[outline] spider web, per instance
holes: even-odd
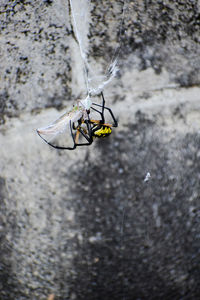
[[[101,97],[97,97],[112,80],[116,74],[118,70],[117,64],[120,46],[121,46],[119,42],[115,47],[113,57],[109,57],[109,61],[107,64],[107,68],[103,67],[104,57],[103,55],[101,59],[92,58],[89,54],[91,49],[89,48],[94,44],[90,42],[88,37],[91,27],[91,11],[97,9],[97,13],[99,14],[98,10],[102,7],[94,2],[92,7],[92,0],[69,0],[69,4],[71,9],[71,15],[73,23],[74,31],[80,51],[80,56],[83,62],[84,74],[87,92],[87,96],[84,100],[79,100],[79,104],[81,113],[80,118],[86,119],[88,117],[85,113],[92,105],[91,97],[96,98],[94,102],[98,102]],[[63,147],[71,134],[70,129],[70,120],[72,124],[76,120],[78,115],[75,112],[71,111],[66,113],[49,125],[45,127],[37,129],[37,131],[44,141],[51,144],[55,142],[56,145]],[[104,30],[110,31],[109,36],[112,36],[112,43],[116,42],[118,34],[121,37],[122,24],[124,16],[124,1],[119,1],[120,5],[117,4],[119,17],[115,21],[116,12],[112,12],[111,8],[106,14],[103,26],[103,20],[97,22],[98,27],[104,26]],[[94,111],[91,111],[91,118],[99,120],[99,114],[95,115]],[[98,41],[92,40],[93,42],[103,44],[101,37]],[[94,37],[98,31],[99,30],[94,30]],[[109,28],[110,23],[113,25]],[[98,19],[95,15],[94,19]],[[118,24],[120,19],[120,27]],[[118,27],[120,28],[118,32]],[[72,140],[71,136],[70,142]]]
[[[118,18],[115,18],[115,13],[117,12],[112,12],[112,4],[111,7],[106,13],[104,11],[105,20],[95,23],[100,26],[104,26],[102,30],[107,30],[112,38],[111,42],[114,44],[117,40],[118,45],[115,45],[115,49],[113,53],[113,57],[110,57],[110,61],[107,63],[107,67],[102,66],[105,62],[104,55],[100,58],[94,59],[89,55],[91,48],[95,42],[101,44],[101,37],[99,37],[99,41],[97,42],[94,37],[92,40],[91,35],[91,21],[93,16],[93,24],[95,17],[97,20],[97,16],[92,15],[96,8],[101,10],[100,4],[93,3],[89,0],[69,0],[71,11],[72,21],[76,38],[79,46],[80,52],[81,57],[84,65],[84,74],[87,92],[88,95],[92,96],[99,95],[104,89],[112,80],[115,77],[118,70],[117,61],[118,63],[119,50],[121,46],[121,37],[122,25],[124,17],[124,13],[125,1],[119,1],[119,5]],[[88,37],[90,33],[91,40],[93,41],[91,44]]]

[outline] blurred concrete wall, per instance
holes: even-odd
[[[200,197],[200,138],[199,134],[200,118],[200,1],[186,1],[126,0],[124,7],[124,18],[122,18],[123,1],[91,1],[91,16],[89,32],[89,56],[96,71],[104,71],[115,55],[115,50],[120,46],[118,60],[119,74],[104,91],[107,106],[111,107],[119,122],[119,126],[110,137],[93,143],[90,147],[81,147],[73,151],[60,151],[49,147],[36,135],[35,128],[47,125],[73,106],[77,98],[85,97],[85,89],[82,64],[78,45],[75,39],[67,1],[61,0],[12,1],[3,0],[0,4],[0,209],[0,299],[47,299],[50,294],[54,294],[56,299],[128,300],[137,299],[200,299],[199,252],[199,234],[200,230],[198,210]],[[149,182],[143,182],[148,171],[151,175]]]

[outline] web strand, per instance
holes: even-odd
[[[114,53],[104,75],[95,74],[93,70],[90,67],[88,60],[88,47],[89,43],[88,38],[89,24],[91,18],[90,13],[90,0],[69,0],[73,22],[74,29],[80,51],[80,54],[82,58],[84,67],[84,76],[88,95],[92,96],[99,95],[104,89],[112,80],[115,77],[118,70],[117,63],[121,48],[122,44],[122,39],[121,39],[124,21],[125,11],[125,5],[126,1],[123,1],[122,14],[120,25],[118,39],[120,44],[115,48]]]

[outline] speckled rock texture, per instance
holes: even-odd
[[[5,300],[76,300],[149,300],[166,299],[193,300],[200,299],[200,231],[199,218],[200,182],[200,2],[196,0],[161,1],[155,0],[114,1],[110,0],[101,1],[91,0],[91,13],[88,32],[89,47],[88,58],[93,65],[95,71],[104,72],[113,59],[117,56],[119,69],[118,75],[104,90],[106,105],[111,108],[119,122],[119,127],[114,129],[111,136],[94,142],[90,147],[80,147],[73,151],[62,151],[51,148],[36,135],[35,128],[47,125],[71,108],[78,98],[85,98],[86,92],[83,71],[83,64],[74,31],[68,0],[29,0],[17,1],[1,0],[0,5],[0,299]],[[149,171],[151,175],[148,181],[143,181]],[[84,10],[84,4],[79,7]]]

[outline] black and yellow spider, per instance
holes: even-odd
[[[54,148],[64,150],[74,150],[78,146],[88,146],[92,144],[94,138],[102,138],[110,135],[112,131],[112,127],[117,127],[118,123],[113,114],[112,110],[105,106],[105,101],[103,93],[101,93],[102,99],[102,105],[97,104],[92,102],[92,106],[90,108],[101,116],[100,120],[96,120],[90,119],[90,110],[86,110],[87,118],[84,118],[82,113],[81,117],[74,121],[70,119],[69,123],[71,135],[73,140],[73,147],[64,147],[55,145],[45,139],[41,134],[44,133],[45,135],[45,130],[37,130],[38,135],[48,144]],[[47,128],[48,132],[57,130],[58,124],[65,121],[65,119],[70,115],[69,114],[65,114],[51,125]],[[104,112],[106,110],[109,112],[113,120],[113,124],[105,123],[105,119]],[[86,140],[81,143],[79,142],[80,135]],[[93,107],[94,106],[101,108],[101,110],[99,110]],[[78,117],[78,112],[77,115]]]

